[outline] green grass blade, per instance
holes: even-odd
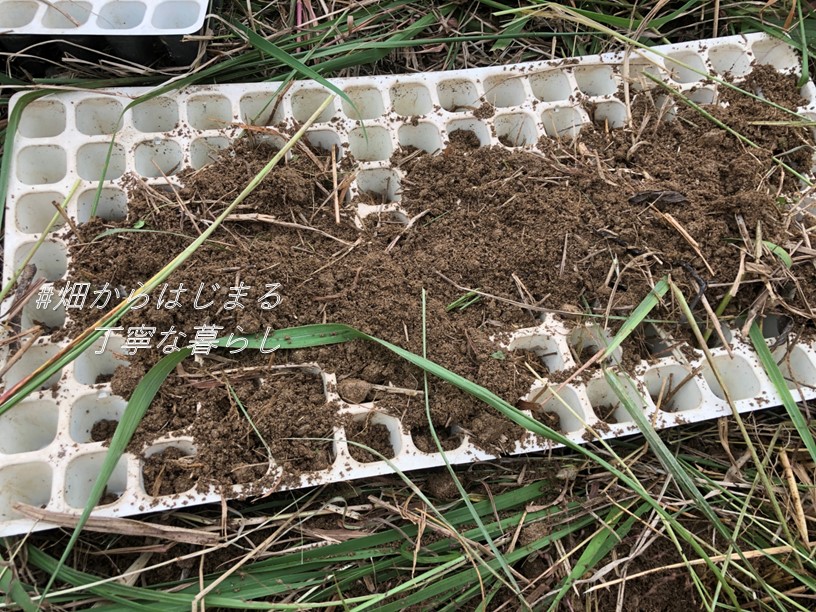
[[[719,517],[715,514],[687,472],[663,441],[642,409],[633,402],[620,378],[612,370],[604,369],[604,377],[625,409],[626,409],[662,465],[675,479],[682,490],[694,498],[699,505],[701,510],[712,522],[720,523]]]
[[[575,14],[580,15],[595,22],[627,31],[633,31],[640,27],[642,20],[631,17],[622,17],[581,8],[572,8]],[[652,19],[649,23],[650,28],[657,29],[670,22],[676,18],[685,14],[689,8],[698,3],[698,0],[687,0],[685,4],[679,7],[670,13]],[[528,9],[512,9],[513,12]]]
[[[795,401],[779,368],[769,348],[761,331],[754,321],[750,329],[749,336],[753,346],[766,373],[770,379],[797,431],[808,451],[812,461],[816,461],[816,442],[805,418]]]
[[[11,567],[10,562],[6,562],[0,554],[0,593],[5,593],[8,598],[24,612],[35,612],[38,608],[36,604],[32,601],[28,594],[14,574]]]
[[[784,264],[789,269],[793,267],[793,262],[791,257],[786,250],[770,241],[764,240],[762,242],[765,247],[769,249],[770,252],[778,257]]]
[[[809,60],[808,39],[805,27],[806,21],[803,16],[802,11],[802,4],[801,0],[795,0],[798,16],[800,38],[802,43],[800,48],[802,59],[802,73],[798,83],[798,87],[803,87],[809,82]]]
[[[349,587],[359,583],[362,577],[374,572],[381,577],[388,567],[404,565],[405,557],[393,555],[394,543],[417,537],[418,529],[416,525],[408,524],[403,527],[332,545],[259,561],[246,566],[246,575],[235,575],[221,582],[221,593],[233,593],[237,599],[226,599],[221,596],[207,596],[207,605],[242,609],[240,603],[285,591],[287,583],[291,589],[303,587],[310,571],[322,580],[328,568],[339,563],[354,564],[342,573],[345,578],[337,579],[340,584]],[[192,584],[187,582],[167,583],[166,587],[183,585],[183,590],[173,593],[163,590],[154,591],[112,583],[98,585],[89,589],[93,594],[118,602],[151,602],[154,606],[161,603],[162,609],[190,610],[190,603],[201,588],[197,581]],[[523,508],[529,503],[541,497],[546,483],[538,482],[496,496],[492,501],[487,500],[473,504],[479,516],[490,516],[494,511],[504,513],[515,508]],[[57,561],[30,544],[29,559],[33,565],[49,573],[55,571]],[[96,577],[64,567],[59,574],[60,579],[72,585],[87,585],[99,581]],[[443,519],[445,523],[454,527],[473,522],[470,513],[464,507],[445,512]],[[428,546],[440,561],[448,561],[438,556],[452,548],[449,539],[441,539]],[[522,514],[517,514],[487,526],[494,533],[521,519]],[[539,520],[561,512],[561,509],[549,508],[526,516],[531,520]],[[106,611],[142,608],[133,603],[129,605],[107,605],[100,609]],[[478,538],[478,530],[464,530],[463,537]],[[247,603],[246,608],[262,608],[269,604]],[[334,588],[319,592],[328,598],[335,594]],[[566,510],[577,512],[580,508],[579,504],[570,504]],[[358,598],[347,598],[346,604],[358,602]],[[371,566],[370,561],[379,558],[387,557]],[[212,582],[216,575],[205,579],[205,584]]]
[[[98,577],[61,565],[60,562],[33,546],[28,546],[29,559],[34,565],[68,583],[78,585],[88,585],[87,590],[95,595],[108,599],[122,605],[107,608],[122,610],[144,610],[148,612],[175,610],[185,611],[191,609],[191,605],[200,587],[196,583],[194,592],[172,593],[157,589],[129,586],[112,582],[100,585],[89,586],[99,581]],[[264,602],[254,602],[243,599],[220,596],[209,596],[206,603],[215,607],[241,610],[252,609],[268,610],[270,605]],[[265,590],[272,594],[280,594],[295,586],[310,586],[297,583],[297,577],[293,573],[291,582],[285,583],[281,581],[277,584],[268,586]],[[45,601],[45,592],[41,597]]]
[[[784,534],[789,542],[794,541],[789,530],[785,516],[773,492],[773,486],[765,470],[755,447],[751,440],[741,416],[734,403],[728,386],[725,382],[715,360],[706,344],[705,339],[689,306],[682,292],[672,281],[671,287],[676,300],[692,331],[720,388],[732,412],[732,416],[740,431],[765,489],[769,492],[769,499]],[[760,575],[756,579],[764,588],[765,584]],[[741,551],[737,548],[736,553],[742,555]],[[729,544],[735,542],[731,537]]]
[[[560,589],[550,605],[549,610],[554,612],[563,598],[569,591],[575,581],[580,579],[593,567],[598,563],[629,533],[637,518],[641,517],[649,508],[648,504],[643,504],[632,513],[625,513],[621,508],[614,506],[610,509],[603,522],[603,526],[587,545],[580,557],[573,566],[572,570],[564,580]],[[616,530],[615,527],[625,515],[626,519]]]
[[[230,20],[231,25],[244,36],[251,45],[263,53],[272,57],[308,79],[312,79],[342,98],[353,106],[353,103],[344,91],[340,89],[317,72],[278,47],[243,24],[234,20]]]
[[[513,589],[515,594],[521,597],[518,584],[501,552],[497,548],[493,540],[488,533],[481,519],[475,510],[469,496],[459,480],[449,461],[436,432],[433,422],[430,407],[430,388],[427,371],[423,371],[425,413],[429,428],[440,455],[450,476],[456,487],[460,497],[464,502],[481,532],[491,551],[497,560],[509,583],[507,586]],[[426,292],[423,287],[421,296],[422,332],[422,344],[423,358],[427,360],[427,331],[426,308]],[[523,605],[523,597],[521,600]]]
[[[179,233],[161,230],[126,228],[113,228],[104,231],[94,237],[90,242],[95,242],[106,237],[123,233],[149,233],[164,234],[184,238],[188,240],[195,240],[191,236]]]
[[[443,579],[425,587],[422,591],[411,595],[381,608],[382,612],[397,612],[418,605],[432,597],[442,598],[451,594],[458,595],[463,588],[471,585],[478,580],[477,573],[481,577],[486,570],[482,568],[477,569],[471,568],[457,575]],[[543,549],[591,524],[596,519],[588,514],[571,520],[568,524],[529,544],[518,548],[506,555],[506,563],[517,563],[536,551]],[[494,567],[498,567],[498,561],[494,559],[488,563]]]
[[[604,360],[608,358],[633,331],[647,318],[649,314],[660,301],[667,292],[669,288],[669,283],[667,278],[663,277],[640,303],[637,307],[624,322],[618,332],[614,337],[606,348],[601,359]]]
[[[430,579],[437,578],[448,573],[453,569],[467,562],[466,557],[462,556],[456,559],[443,563],[437,565],[430,570],[410,580],[400,583],[395,587],[379,594],[375,597],[363,604],[352,608],[351,612],[361,612],[379,603],[404,591],[412,589],[413,587]]]
[[[731,534],[725,527],[715,512],[699,490],[684,467],[671,452],[659,436],[642,409],[633,402],[624,385],[616,374],[605,367],[604,376],[606,381],[635,423],[662,465],[673,477],[682,490],[693,498],[698,508],[723,536],[729,544],[736,549],[736,545],[732,541]],[[736,595],[726,581],[719,569],[702,549],[696,550],[723,586],[732,602],[736,604]]]

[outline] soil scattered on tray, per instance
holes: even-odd
[[[118,425],[118,421],[110,419],[103,419],[94,423],[91,429],[91,441],[95,442],[108,441],[112,438]]]
[[[603,422],[607,424],[617,424],[618,420],[615,413],[619,406],[615,404],[605,404],[594,408],[596,412],[596,416]]]
[[[380,461],[384,458],[391,459],[395,457],[394,448],[391,442],[389,429],[381,423],[372,423],[370,419],[365,419],[350,420],[345,426],[346,439],[356,444],[348,443],[349,454],[356,460],[363,463]],[[377,455],[358,445],[366,446],[376,451]]]
[[[196,463],[194,458],[179,447],[170,446],[164,450],[146,457],[143,461],[142,471],[144,488],[149,495],[156,496],[166,495],[190,491],[196,484],[194,473]]]
[[[787,312],[799,325],[808,321],[816,271],[810,266],[797,265],[795,284],[769,244],[785,248],[801,239],[789,209],[797,190],[796,180],[781,170],[774,157],[801,173],[809,171],[812,144],[805,128],[768,124],[791,119],[784,112],[721,87],[720,96],[727,106],[708,106],[707,111],[757,144],[751,147],[682,104],[669,113],[648,91],[633,94],[633,128],[607,130],[605,125],[585,125],[578,140],[541,140],[541,154],[503,147],[483,148],[474,132],[456,130],[440,155],[398,153],[394,159],[404,173],[400,205],[406,215],[374,214],[355,225],[356,202],[343,204],[339,224],[334,220],[332,162],[326,152],[298,148],[290,162],[272,172],[187,263],[169,278],[167,292],[153,291],[148,304],[127,314],[119,325],[156,327],[153,349],[133,354],[130,368],[118,368],[111,383],[115,393],[126,397],[162,352],[154,347],[164,331],[185,334],[177,346],[187,346],[202,325],[219,325],[218,335],[249,334],[312,323],[343,322],[421,355],[424,289],[428,358],[518,405],[545,366],[535,353],[502,351],[494,338],[518,328],[534,326],[542,309],[559,312],[573,325],[582,311],[610,317],[611,329],[639,303],[659,278],[669,273],[699,314],[702,297],[715,306],[740,273],[743,282],[728,311],[742,315],[767,311]],[[332,427],[339,422],[338,406],[327,403],[318,378],[303,372],[277,373],[272,367],[313,363],[338,378],[422,391],[423,373],[376,344],[356,341],[306,350],[281,350],[260,357],[255,349],[232,355],[227,348],[185,363],[169,377],[136,434],[134,450],[167,433],[185,431],[195,439],[196,457],[168,459],[186,464],[190,481],[227,485],[272,479],[269,455],[291,477],[330,466]],[[128,218],[120,223],[94,219],[80,229],[87,242],[71,239],[71,281],[131,291],[162,268],[208,226],[273,155],[270,145],[247,137],[202,170],[181,172],[182,189],[158,189],[131,177]],[[429,377],[432,422],[447,448],[459,446],[461,430],[478,446],[497,453],[509,451],[525,432],[506,418],[456,388]],[[421,451],[435,452],[421,396],[367,393],[364,400],[399,418]],[[760,66],[742,86],[790,109],[799,105],[794,78]],[[624,368],[651,356],[641,333],[624,343]],[[68,336],[94,322],[97,310],[73,312]],[[172,466],[152,476],[161,491],[187,490],[173,485]],[[654,312],[661,318],[682,322],[669,299]],[[225,308],[240,284],[249,288],[240,307]],[[369,205],[386,201],[382,192],[361,195]],[[688,327],[676,322],[668,332],[688,338]],[[341,159],[338,183],[353,168]],[[188,290],[174,297],[169,291],[181,284]],[[112,228],[151,229],[108,234]]]
[[[425,453],[435,453],[439,452],[437,444],[430,429],[427,425],[413,427],[409,430],[413,444],[421,451]],[[464,439],[462,435],[448,427],[435,427],[434,431],[443,450],[450,451],[460,447]]]

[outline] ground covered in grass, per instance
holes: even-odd
[[[665,444],[636,438],[589,448],[609,463],[606,467],[576,451],[472,466],[455,471],[463,489],[443,470],[273,495],[260,500],[160,514],[83,533],[49,594],[54,609],[191,608],[205,599],[209,608],[468,609],[684,610],[702,608],[811,609],[816,576],[810,554],[815,510],[812,435],[794,427],[790,412],[781,409],[663,432]],[[807,171],[807,136],[801,125],[757,126],[755,121],[785,121],[790,118],[728,90],[729,107],[714,114],[760,147],[753,149],[679,104],[674,123],[662,122],[669,109],[645,93],[634,100],[632,128],[613,134],[599,125],[576,145],[551,143],[544,158],[505,150],[469,149],[465,138],[447,156],[400,155],[408,175],[403,204],[411,215],[423,215],[409,231],[392,217],[369,219],[362,229],[321,205],[334,187],[327,156],[304,151],[259,188],[252,211],[287,216],[299,229],[235,219],[200,251],[230,284],[241,257],[252,257],[257,280],[282,282],[285,299],[268,319],[231,315],[245,330],[341,319],[421,353],[418,291],[427,290],[431,357],[515,402],[538,374],[549,375],[538,358],[495,359],[485,331],[532,323],[535,308],[611,315],[628,312],[659,276],[669,272],[699,312],[703,295],[715,309],[741,269],[741,247],[750,265],[731,307],[737,325],[765,313],[786,314],[801,332],[810,316],[812,265],[804,248],[793,279],[773,247],[751,249],[765,240],[792,253],[799,238],[784,213],[795,184],[776,162]],[[286,75],[288,53],[328,76],[457,68],[590,53],[622,46],[618,38],[561,12],[496,15],[508,7],[496,2],[410,3],[278,2],[222,8],[241,28],[215,19],[195,63],[177,69],[163,57],[149,66],[85,56],[69,48],[69,62],[37,61],[11,54],[1,95],[28,84],[91,87],[138,84],[248,81]],[[260,382],[250,369],[267,363],[240,363],[246,371],[225,379],[228,364],[203,364],[173,374],[135,440],[136,445],[193,422],[197,400],[206,399],[198,436],[228,439],[218,453],[196,459],[172,456],[146,470],[150,491],[173,492],[207,477],[228,484],[262,478],[267,453],[228,395],[223,380],[265,409],[252,420],[268,444],[285,437],[324,437],[327,411],[308,376],[298,374],[300,424],[281,428],[280,416],[289,406],[275,380]],[[126,287],[146,278],[189,242],[225,203],[222,187],[230,181],[224,166],[214,175],[187,176],[181,215],[176,194],[135,189],[129,228],[137,221],[168,234],[138,235],[142,257],[132,257],[136,236],[113,235],[88,245],[88,237],[114,228],[97,221],[83,227],[74,252],[94,281],[111,274]],[[648,44],[765,28],[803,42],[814,25],[806,3],[723,6],[713,2],[669,3],[650,14],[648,6],[580,3],[581,16]],[[66,532],[5,539],[0,584],[9,608],[32,609],[68,543]],[[354,344],[275,355],[276,363],[317,361],[368,385],[389,382],[412,391],[421,385],[421,373],[366,345]],[[501,449],[520,434],[509,422],[446,384],[431,383],[431,408],[438,431],[455,439],[453,422],[476,434],[482,446]],[[798,105],[790,80],[769,75],[751,85],[789,109]],[[325,445],[303,442],[286,459],[294,471],[328,461]],[[268,158],[268,152],[246,143],[250,166],[232,168],[234,185],[243,185]],[[409,396],[382,397],[369,385],[362,394],[406,416],[418,405]],[[562,234],[525,229],[555,200]],[[126,396],[152,361],[147,359],[116,375],[115,388]],[[358,439],[383,452],[383,437],[361,425]],[[432,448],[423,416],[409,425],[412,435]],[[630,355],[651,356],[636,335],[625,348]],[[266,238],[264,257],[246,253]],[[202,275],[192,267],[180,273],[193,283]],[[266,38],[245,42],[247,28]],[[155,324],[191,325],[172,318]],[[268,268],[284,254],[285,267]],[[703,163],[713,150],[718,162]]]

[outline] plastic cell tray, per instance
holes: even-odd
[[[208,86],[160,96],[122,113],[126,104],[145,90],[62,92],[38,99],[25,107],[10,155],[3,278],[6,284],[54,214],[52,201],[62,201],[77,179],[81,185],[67,212],[80,223],[87,221],[112,137],[115,141],[97,214],[113,220],[126,216],[128,200],[122,177],[133,172],[158,185],[184,167],[200,168],[241,132],[238,122],[272,125],[303,123],[317,108],[329,92],[316,82],[297,82],[279,95],[277,83]],[[512,144],[535,152],[540,137],[570,137],[592,120],[622,126],[627,113],[616,94],[622,82],[622,53],[449,72],[340,79],[332,81],[354,101],[354,108],[338,96],[305,136],[312,144],[353,157],[359,169],[349,197],[372,191],[384,205],[359,204],[359,217],[382,211],[399,211],[401,172],[388,161],[399,146],[413,146],[432,153],[444,147],[455,130],[473,131],[483,146]],[[13,508],[18,501],[59,512],[81,513],[107,448],[89,437],[94,422],[120,418],[126,403],[105,384],[94,384],[98,376],[111,374],[121,362],[115,354],[123,339],[113,336],[104,356],[87,351],[24,401],[0,417],[0,536],[50,527],[25,518]],[[717,85],[694,70],[741,78],[757,64],[770,64],[783,73],[800,71],[798,56],[786,45],[762,34],[678,44],[631,52],[627,77],[633,89],[656,87],[642,72],[648,71],[703,104],[716,101]],[[676,351],[669,357],[641,364],[622,378],[633,402],[641,406],[657,429],[730,415],[731,409],[701,352],[691,357]],[[396,457],[390,462],[359,463],[349,453],[343,427],[335,428],[334,464],[327,470],[306,474],[293,487],[365,477],[444,465],[442,455],[420,451],[395,417],[378,412],[372,404],[348,405],[337,395],[335,374],[314,367],[313,374],[321,377],[327,400],[340,402],[345,412],[380,423],[388,427]],[[557,399],[543,383],[536,383],[525,398],[559,415],[561,428],[574,442],[630,435],[639,431],[623,407],[616,408],[614,423],[603,423],[595,410],[620,403],[603,377],[597,374],[587,381],[566,384]],[[526,349],[538,353],[552,372],[575,366],[572,353],[604,346],[603,330],[586,326],[570,327],[550,315],[533,328],[509,331],[496,340],[507,350]],[[221,492],[192,490],[180,495],[152,497],[144,489],[140,456],[124,454],[107,488],[119,498],[94,510],[96,516],[118,517],[221,500]],[[745,412],[782,403],[748,344],[734,331],[730,355],[724,347],[711,350],[738,411]],[[816,344],[774,347],[775,355],[797,401],[816,397]],[[49,284],[64,278],[69,264],[66,246],[57,234],[51,234],[33,257],[38,272]],[[25,377],[62,346],[44,336],[7,371],[4,382],[7,388]],[[65,311],[37,310],[33,300],[21,311],[24,330],[36,319],[56,328],[66,323]],[[488,460],[493,456],[470,443],[465,432],[461,446],[445,454],[451,464]],[[195,441],[181,431],[146,448],[146,456],[174,445],[187,454],[195,454]],[[515,454],[551,450],[555,444],[530,436],[516,444]],[[670,411],[654,406],[661,389],[691,377],[673,396]],[[810,82],[801,90],[809,104],[799,112],[816,118],[816,91]],[[479,118],[475,112],[486,101],[496,109],[491,118]],[[239,485],[228,494],[235,499],[247,493]]]
[[[56,36],[77,35],[114,35],[121,34],[154,35],[182,35],[198,31],[203,24],[207,7],[207,0],[58,0],[54,2],[43,2],[36,0],[0,0],[0,34],[44,34]]]
[[[156,59],[153,47],[153,42],[160,41],[172,59],[179,63],[189,62],[194,58],[197,44],[182,43],[181,36],[201,31],[206,16],[209,0],[58,0],[51,2],[36,0],[0,0],[0,45],[12,52],[38,53],[36,43],[57,39],[64,39],[63,48],[75,55],[88,55],[88,49],[100,47],[100,43],[109,45],[113,52],[125,59],[146,64],[152,63]]]

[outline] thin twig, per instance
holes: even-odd
[[[779,457],[782,464],[785,477],[790,492],[792,505],[794,510],[794,519],[801,538],[804,543],[810,550],[811,546],[805,514],[801,501],[796,480],[787,453],[784,449],[780,449]]]
[[[7,371],[14,365],[42,334],[42,328],[38,326],[28,332],[31,336],[20,348],[19,350],[14,353],[0,370],[0,377],[4,376]]]
[[[715,273],[700,250],[699,244],[675,218],[670,213],[663,213],[653,207],[655,213],[658,217],[663,219],[673,227],[692,248],[702,261],[709,273],[714,277]]]
[[[94,517],[88,519],[84,526],[87,530],[96,532],[127,535],[148,536],[189,544],[210,546],[219,542],[219,537],[216,533],[162,525],[129,519],[98,517]],[[43,521],[64,527],[75,527],[79,522],[79,515],[63,512],[51,511],[20,502],[15,502],[13,506],[15,510],[28,517],[39,521]]]
[[[523,309],[546,313],[560,314],[566,316],[579,317],[586,315],[584,313],[578,312],[545,308],[539,307],[494,295],[472,288],[461,286],[437,270],[434,270],[434,273],[453,286],[463,292],[470,292],[483,297],[516,306]],[[540,300],[542,301],[549,297],[549,294]]]
[[[282,221],[273,216],[259,213],[248,213],[246,214],[232,214],[226,217],[223,221],[245,221],[266,223],[274,225],[318,233],[318,234],[347,246],[352,246],[352,243],[336,237],[322,230],[310,226],[292,222]]]
[[[726,339],[722,328],[718,318],[712,309],[709,302],[704,293],[702,293],[700,301],[702,304],[720,341],[727,352],[729,357],[733,359],[733,353],[730,344]]]
[[[412,217],[403,229],[388,245],[385,250],[386,253],[390,252],[396,245],[399,240],[413,227],[415,223],[425,216],[431,212],[431,209],[427,209]]]
[[[341,221],[340,216],[340,204],[338,194],[338,181],[336,157],[336,145],[332,144],[331,151],[331,157],[333,189],[335,219],[335,223],[339,225]]]
[[[57,212],[70,227],[73,232],[81,242],[85,242],[82,235],[73,219],[68,215],[66,210],[58,203],[55,201],[51,201],[52,206],[56,209]]]
[[[710,561],[716,563],[727,560],[739,560],[742,558],[749,559],[758,557],[773,556],[786,554],[795,550],[793,546],[787,545],[757,550],[751,550],[739,553],[724,554],[712,556],[709,560],[699,558],[653,568],[594,586],[583,592],[585,594],[648,575],[665,571],[706,564]]]

